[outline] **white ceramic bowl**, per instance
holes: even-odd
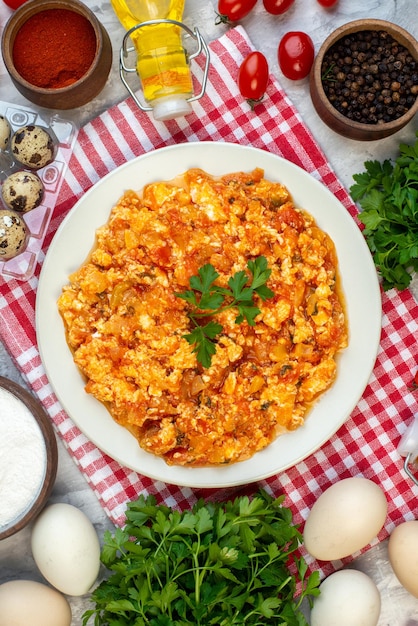
[[[200,142],[181,144],[149,152],[112,171],[82,197],[63,221],[52,242],[43,265],[37,292],[36,327],[41,357],[49,379],[63,407],[91,441],[121,464],[149,477],[169,483],[198,487],[224,487],[254,482],[278,473],[307,457],[332,436],[350,415],[367,385],[375,360],[380,338],[381,322],[381,300],[376,270],[361,231],[346,209],[327,188],[314,177],[292,163],[264,150],[223,142]],[[337,250],[350,332],[349,346],[339,355],[337,380],[313,407],[303,427],[279,437],[266,448],[247,461],[219,467],[188,467],[168,466],[164,460],[141,449],[133,435],[115,422],[102,404],[84,390],[85,381],[73,361],[72,354],[67,344],[63,323],[57,307],[57,300],[70,275],[85,261],[94,245],[96,229],[107,222],[111,209],[125,191],[133,187],[139,191],[148,183],[161,180],[170,180],[195,166],[215,176],[240,171],[251,171],[257,167],[263,168],[266,179],[279,181],[288,187],[296,205],[305,209],[332,238]]]

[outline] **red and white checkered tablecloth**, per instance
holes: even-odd
[[[253,47],[242,27],[232,29],[210,45],[211,65],[206,95],[194,105],[194,113],[187,117],[165,123],[154,122],[151,116],[140,112],[130,97],[81,128],[45,245],[45,251],[60,222],[81,195],[106,174],[126,161],[155,148],[190,141],[227,141],[261,148],[292,161],[328,186],[355,219],[357,211],[308,129],[274,77],[270,77],[266,99],[253,113],[236,88],[237,71],[244,57]],[[286,504],[292,508],[296,523],[302,523],[318,495],[336,480],[358,475],[372,479],[384,488],[389,506],[387,522],[378,539],[384,539],[395,525],[404,520],[415,518],[418,508],[418,490],[403,471],[403,459],[395,451],[401,436],[418,410],[418,392],[409,388],[418,360],[418,306],[409,290],[399,293],[393,290],[383,295],[382,337],[376,363],[367,388],[350,418],[324,446],[304,461],[287,471],[255,485],[243,488],[248,493],[262,486],[277,495],[286,493]],[[126,502],[141,493],[151,493],[170,506],[189,507],[200,497],[226,498],[243,490],[195,490],[154,481],[123,467],[96,448],[79,430],[61,408],[50,387],[41,363],[36,343],[34,314],[38,269],[36,275],[26,282],[0,279],[0,332],[2,339],[24,376],[49,413],[59,434],[107,513],[117,524],[122,522]],[[322,564],[325,574],[328,566]]]

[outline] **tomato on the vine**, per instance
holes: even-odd
[[[217,23],[226,22],[235,22],[240,20],[247,16],[252,11],[258,0],[218,0],[218,18]]]
[[[268,13],[275,15],[279,15],[283,14],[293,5],[295,0],[263,0],[264,7]]]
[[[315,51],[313,42],[310,36],[304,32],[300,31],[290,31],[284,35],[279,44],[278,51],[278,59],[281,70],[286,77],[293,80],[297,80],[305,78],[309,73],[313,64]]]
[[[28,0],[3,0],[4,4],[5,4],[10,8],[13,10],[15,10],[25,3]]]
[[[238,77],[238,85],[241,95],[246,98],[252,108],[256,104],[262,100],[266,90],[269,76],[269,71],[267,59],[260,51],[253,51],[244,60],[239,68]]]
[[[332,7],[338,3],[338,0],[317,0],[318,3],[322,6],[327,8],[331,8]]]

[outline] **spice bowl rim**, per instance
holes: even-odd
[[[402,27],[390,21],[371,18],[365,18],[348,22],[340,26],[331,32],[322,44],[315,58],[309,77],[311,99],[318,115],[332,130],[348,138],[367,141],[379,139],[389,136],[400,130],[414,118],[418,111],[418,95],[412,106],[401,116],[389,122],[370,124],[355,121],[343,115],[330,102],[323,87],[322,66],[326,52],[346,35],[366,31],[385,31],[406,48],[418,63],[418,43],[414,36]]]
[[[55,433],[50,419],[42,405],[32,394],[17,383],[5,377],[0,376],[0,388],[10,393],[18,400],[22,402],[29,411],[39,427],[45,444],[46,456],[46,466],[42,482],[36,497],[25,511],[0,529],[0,541],[15,534],[24,528],[38,516],[46,504],[54,486],[56,478],[58,466],[58,448]]]
[[[4,29],[2,38],[6,36],[6,27],[11,23],[12,33],[16,36],[19,30],[26,22],[31,17],[51,8],[58,8],[49,5],[57,5],[71,11],[82,4],[76,0],[41,0],[33,0],[23,4],[20,8],[22,9],[15,19],[22,17],[18,24],[13,29],[13,19],[16,15],[16,11],[12,16]],[[13,75],[15,77],[29,88],[45,93],[56,93],[64,91],[67,93],[70,87],[75,87],[79,82],[84,80],[90,76],[92,72],[99,53],[98,49],[100,42],[98,36],[99,26],[96,30],[97,19],[93,13],[94,21],[83,12],[76,11],[87,19],[93,27],[96,39],[96,49],[95,56],[87,72],[76,81],[67,86],[52,88],[46,88],[35,85],[23,77],[16,69],[13,60],[11,52],[10,57],[11,62],[8,67]]]
[[[1,48],[4,65],[17,89],[29,100],[34,103],[47,108],[74,108],[86,104],[98,94],[103,87],[110,73],[112,62],[112,47],[109,35],[104,27],[90,8],[79,0],[28,0],[13,12],[4,26],[1,38]],[[35,85],[23,77],[16,69],[13,58],[13,47],[16,36],[21,27],[32,17],[49,9],[62,9],[75,12],[81,15],[89,22],[93,29],[96,41],[96,48],[93,60],[87,71],[77,80],[67,86],[47,88]],[[55,100],[60,97],[75,98],[78,90],[83,87],[94,82],[101,65],[103,65],[102,84],[99,90],[96,89],[91,97],[84,97],[81,102],[77,102],[74,106],[57,106]],[[49,98],[51,103],[47,103]]]

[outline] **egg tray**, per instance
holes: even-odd
[[[77,130],[74,123],[55,114],[50,117],[45,117],[38,111],[34,109],[0,101],[0,114],[7,119],[10,125],[12,134],[20,128],[29,125],[37,125],[46,129],[55,140],[55,157],[53,162],[36,171],[44,186],[44,194],[42,202],[39,206],[26,213],[21,214],[29,232],[26,248],[23,252],[11,259],[0,261],[0,276],[21,280],[27,280],[33,276],[36,266],[64,178],[77,136]],[[33,171],[19,163],[15,160],[10,150],[1,150],[0,175],[2,181],[14,171]],[[3,200],[0,208],[7,208]]]

